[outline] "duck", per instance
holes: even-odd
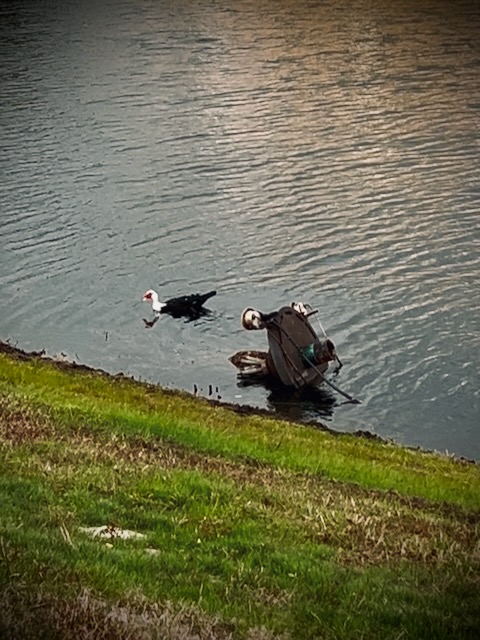
[[[254,382],[258,380],[266,379],[276,375],[272,360],[268,352],[255,350],[242,350],[234,354],[227,359],[239,370],[238,378],[242,380],[249,380]]]
[[[275,319],[277,312],[265,313],[250,307],[243,310],[241,317],[241,324],[244,329],[249,330],[253,330],[264,329],[270,321]]]
[[[160,314],[168,314],[176,318],[182,317],[186,317],[190,319],[195,319],[208,312],[203,306],[207,300],[216,295],[216,291],[212,290],[206,293],[197,293],[184,295],[168,299],[163,302],[159,300],[158,293],[152,289],[148,289],[143,296],[143,302],[147,301],[151,302],[152,309],[155,314],[155,318],[151,321],[144,320],[145,326],[150,327],[157,321]]]

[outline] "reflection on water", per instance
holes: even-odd
[[[11,2],[0,8],[2,179],[0,290],[4,304],[0,321],[0,338],[16,340],[22,348],[64,352],[88,364],[185,389],[219,387],[222,399],[323,418],[340,430],[369,429],[404,442],[480,458],[479,314],[480,84],[480,18],[476,2],[398,1],[333,2],[241,1],[229,4],[199,0],[175,3],[125,0],[97,3],[87,1],[59,3]],[[336,383],[363,401],[361,406],[335,404],[323,412],[322,403],[295,400],[260,387],[240,388],[228,357],[238,349],[265,348],[266,336],[241,331],[238,318],[246,305],[269,311],[299,299],[314,305],[345,363]],[[188,323],[163,316],[150,331],[143,327],[142,293],[151,286],[165,297],[217,288],[211,315]]]
[[[309,388],[301,390],[286,390],[279,386],[268,388],[267,405],[270,409],[279,414],[292,420],[312,420],[319,419],[322,421],[329,420],[333,415],[335,406],[341,404],[330,391],[323,389],[319,389]]]

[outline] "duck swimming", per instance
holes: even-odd
[[[160,314],[168,314],[175,318],[184,317],[191,319],[195,319],[208,312],[204,307],[205,302],[216,294],[215,289],[203,294],[197,293],[184,295],[168,299],[163,302],[159,300],[158,293],[152,289],[148,289],[143,296],[143,301],[150,301],[155,315],[154,319],[150,321],[144,319],[145,326],[150,327],[154,325]]]

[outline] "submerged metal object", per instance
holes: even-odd
[[[316,313],[303,303],[292,303],[292,305],[283,307],[275,312],[266,314],[254,309],[248,308],[242,313],[241,322],[243,327],[248,330],[267,329],[269,352],[240,351],[230,357],[230,361],[239,369],[239,377],[245,379],[249,378],[258,379],[269,377],[277,378],[285,385],[299,389],[308,386],[319,386],[325,379],[323,375],[328,367],[328,363],[337,359],[334,344],[329,338],[319,339],[309,320],[309,316]]]

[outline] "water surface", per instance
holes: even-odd
[[[479,322],[480,86],[480,20],[477,1],[420,0],[346,2],[242,0],[237,2],[120,0],[87,2],[11,2],[0,8],[0,125],[2,130],[0,237],[0,339],[117,372],[191,391],[194,386],[224,400],[266,407],[295,417],[320,418],[339,430],[365,429],[406,444],[480,458]],[[238,317],[246,305],[269,311],[297,299],[312,303],[345,363],[336,383],[362,400],[361,406],[343,405],[335,394],[303,401],[259,387],[240,387],[228,358],[236,349],[265,347],[266,334],[241,330]],[[190,323],[165,317],[150,331],[142,327],[150,309],[140,301],[144,291],[153,286],[162,297],[217,288],[210,315]]]

